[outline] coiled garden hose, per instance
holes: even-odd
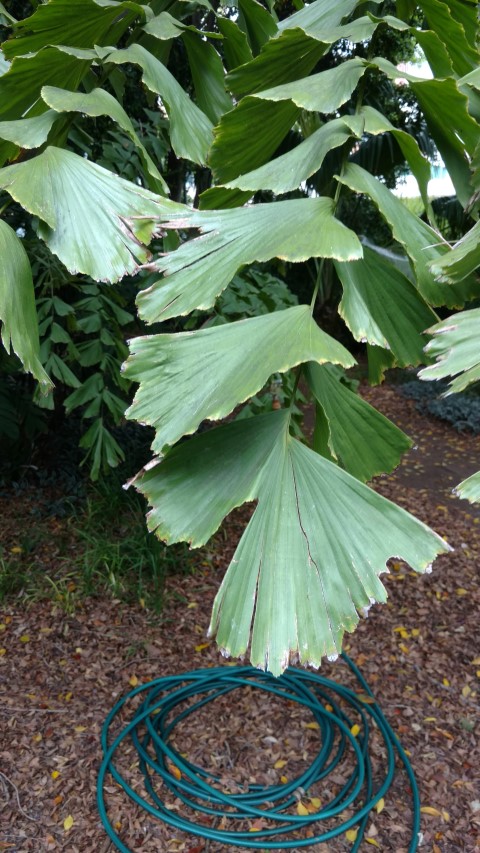
[[[420,821],[420,804],[417,785],[410,762],[397,737],[377,704],[367,683],[351,659],[344,653],[342,658],[356,677],[362,690],[361,694],[308,670],[289,668],[279,679],[249,666],[227,666],[193,671],[175,676],[163,677],[137,687],[118,701],[105,720],[101,738],[103,754],[97,785],[98,809],[107,834],[121,853],[134,853],[121,840],[107,814],[104,787],[107,774],[111,774],[128,797],[148,813],[177,830],[222,843],[227,851],[231,845],[259,850],[289,850],[327,841],[353,828],[359,829],[350,851],[359,850],[371,811],[388,790],[394,777],[396,757],[400,760],[408,777],[413,804],[413,818],[409,853],[417,850]],[[169,744],[175,728],[180,721],[218,697],[245,686],[257,688],[308,708],[319,728],[319,749],[308,769],[294,779],[267,787],[252,783],[247,791],[228,793],[221,790],[218,777],[191,763]],[[349,778],[324,807],[313,813],[298,814],[298,801],[315,783],[326,780],[343,759],[350,761]],[[144,790],[144,797],[126,781],[116,765],[122,747],[134,743]],[[383,781],[374,783],[369,745],[372,722],[381,736],[386,756]],[[164,796],[168,793],[185,804],[185,817],[167,807]],[[124,722],[128,703],[144,693],[142,704],[135,709],[128,722]],[[260,818],[257,829],[253,833],[247,825]],[[230,825],[230,829],[208,826],[208,822]],[[121,731],[112,738],[110,732],[121,722]],[[329,819],[329,828],[321,833],[321,823]]]

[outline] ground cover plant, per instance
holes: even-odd
[[[3,341],[38,382],[44,405],[51,405],[52,378],[73,389],[64,402],[68,410],[78,406],[90,425],[81,440],[92,461],[93,474],[120,461],[121,451],[106,420],[129,418],[154,427],[153,458],[133,482],[149,502],[148,525],[164,541],[204,545],[231,510],[249,501],[257,504],[215,600],[209,631],[227,655],[248,655],[254,664],[279,675],[291,659],[318,666],[324,657],[337,658],[344,638],[374,602],[387,599],[380,577],[390,557],[405,559],[416,572],[428,571],[435,556],[449,549],[445,540],[364,484],[376,474],[394,469],[411,441],[341,380],[356,359],[316,318],[316,303],[334,281],[342,294],[337,310],[354,341],[367,343],[370,375],[379,382],[386,367],[427,364],[423,378],[454,376],[453,391],[479,378],[475,339],[479,310],[467,307],[478,295],[478,223],[452,248],[439,231],[428,197],[429,163],[414,135],[379,110],[378,88],[402,83],[450,172],[458,199],[473,221],[478,209],[479,88],[476,3],[464,0],[382,3],[316,1],[299,9],[241,0],[237,8],[116,2],[48,0],[16,21],[8,4],[0,9],[5,32],[0,65],[0,189],[2,193],[0,307]],[[241,268],[275,262],[290,266],[315,261],[316,276],[306,302],[228,322],[184,326],[192,312],[210,312]],[[390,191],[381,158],[372,156],[372,140],[383,139],[417,178],[426,218],[417,217]],[[31,232],[66,269],[70,303],[58,297],[51,283],[36,311],[31,264],[23,241]],[[363,245],[353,227],[357,202],[379,212],[394,243],[409,259],[411,278],[373,249]],[[124,372],[117,371],[124,354],[119,326],[143,332],[107,286],[137,274],[137,310],[141,322],[156,328],[131,339]],[[396,67],[384,45],[391,34],[421,48],[434,76],[428,80]],[[133,73],[134,86],[148,89],[148,107],[159,118],[157,130],[142,142],[137,116],[128,114]],[[315,401],[316,419],[312,441],[299,437],[294,416],[300,388]],[[256,413],[249,402],[278,375],[286,377],[272,411]],[[90,121],[103,117],[116,133],[98,152]],[[115,173],[121,138],[136,150],[127,177]],[[174,159],[183,180],[169,190],[164,176],[168,159]],[[478,497],[478,476],[459,489],[469,499]],[[468,309],[439,325],[437,312]],[[129,382],[139,386],[125,413]],[[79,380],[69,365],[76,361],[86,371]],[[232,417],[245,402],[252,417]]]

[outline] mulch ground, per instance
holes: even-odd
[[[44,853],[65,850],[75,853],[104,853],[114,849],[101,826],[95,802],[95,786],[100,757],[99,734],[104,718],[117,699],[134,686],[156,678],[223,663],[217,648],[204,639],[213,597],[243,527],[246,511],[234,512],[209,548],[199,552],[194,574],[169,580],[166,606],[161,616],[104,597],[88,599],[67,614],[56,603],[42,601],[27,605],[21,598],[11,599],[0,611],[0,851]],[[394,475],[379,478],[374,487],[425,521],[450,542],[455,551],[438,559],[431,575],[419,576],[397,561],[385,581],[390,596],[387,605],[373,607],[354,635],[347,637],[346,650],[361,669],[381,707],[410,756],[419,786],[423,810],[419,850],[434,853],[480,852],[480,705],[479,591],[477,571],[480,545],[480,511],[452,495],[453,485],[480,467],[480,443],[474,436],[460,435],[439,421],[418,415],[413,403],[388,386],[364,391],[365,396],[411,435],[416,444]],[[178,748],[196,763],[215,771],[231,785],[279,783],[281,777],[292,779],[307,765],[320,737],[303,710],[254,690],[238,691],[184,720],[175,736]],[[161,824],[126,801],[112,780],[107,781],[108,811],[125,844],[134,852],[181,851],[188,853],[217,853],[241,850],[187,835]],[[399,770],[381,813],[372,815],[363,848],[407,853],[410,832],[409,780]],[[15,530],[31,523],[13,497],[0,501],[5,535],[15,538]],[[309,848],[316,853],[334,853],[351,849],[345,835]],[[323,675],[349,683],[343,662],[323,666]]]

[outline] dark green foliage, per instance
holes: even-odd
[[[443,396],[448,389],[449,382],[440,380],[433,382],[420,381],[415,379],[401,383],[398,387],[399,392],[411,399],[415,400],[417,410],[423,414],[430,414],[450,424],[459,432],[471,432],[475,434],[480,434],[480,393],[472,391]]]

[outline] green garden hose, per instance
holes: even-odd
[[[107,774],[111,774],[129,798],[151,815],[177,829],[221,843],[228,849],[231,845],[259,850],[289,850],[327,841],[353,828],[359,829],[350,851],[359,850],[371,811],[388,790],[394,777],[396,757],[400,760],[408,777],[413,804],[413,825],[408,853],[416,852],[420,823],[420,804],[417,785],[410,762],[361,673],[348,656],[343,653],[342,657],[359,682],[363,695],[310,671],[290,667],[279,679],[249,666],[228,666],[199,670],[158,679],[136,688],[117,702],[105,720],[101,736],[103,752],[97,787],[98,808],[104,828],[116,847],[123,853],[133,853],[118,836],[107,814],[104,787]],[[267,787],[255,784],[240,793],[221,792],[218,777],[184,759],[169,743],[177,723],[218,697],[245,686],[257,688],[307,707],[319,727],[319,749],[308,769],[291,781]],[[299,791],[303,797],[315,783],[323,780],[338,767],[342,759],[349,761],[349,778],[322,809],[311,814],[298,814]],[[144,797],[125,780],[115,763],[123,746],[134,744],[144,790]],[[383,781],[374,780],[368,742],[373,723],[380,733],[386,755]],[[185,817],[165,805],[166,790],[185,805]],[[128,703],[142,694],[142,702],[125,722]],[[247,825],[259,817],[263,818],[254,834]],[[205,825],[208,821],[230,826],[229,830]],[[155,781],[162,782],[162,798],[155,788]],[[327,820],[330,828],[320,832],[322,822]],[[111,729],[122,729],[112,737]]]

